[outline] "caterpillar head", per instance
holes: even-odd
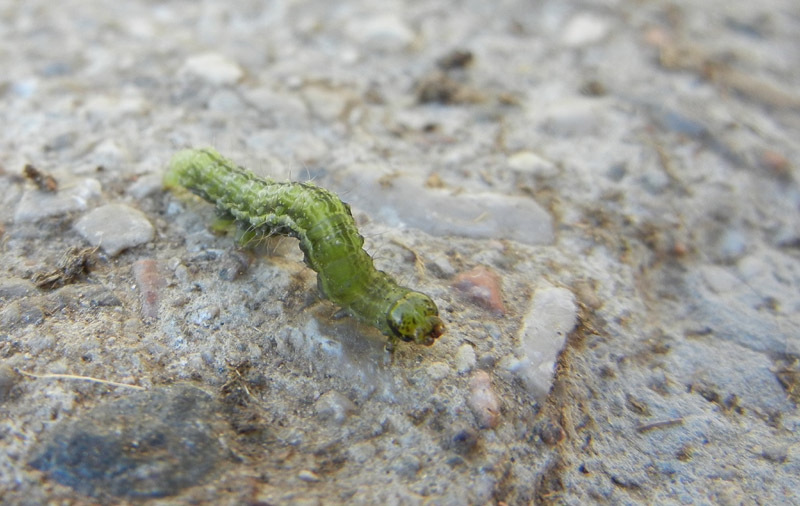
[[[390,337],[397,338],[401,340],[429,346],[433,344],[436,339],[444,333],[445,327],[438,315],[438,310],[434,302],[426,295],[419,292],[410,291],[397,300],[388,312],[387,321],[392,334]]]

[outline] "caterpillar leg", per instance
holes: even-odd
[[[385,351],[386,351],[393,356],[399,342],[399,341],[398,337],[390,336],[385,346]]]
[[[222,217],[217,217],[211,222],[210,228],[213,233],[218,234],[227,233],[234,222],[234,218]]]
[[[241,226],[237,226],[234,236],[234,239],[239,247],[245,248],[250,244],[253,239],[255,239],[258,233],[255,229],[249,228],[245,228]]]
[[[236,219],[231,213],[219,208],[215,208],[215,217],[209,227],[212,233],[219,235],[227,234],[232,230]]]

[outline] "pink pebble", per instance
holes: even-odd
[[[150,319],[158,317],[159,301],[159,293],[163,280],[158,271],[158,262],[154,259],[141,259],[134,263],[132,269],[133,275],[140,294],[141,304],[141,315],[145,318]]]
[[[499,424],[500,418],[500,402],[491,385],[491,379],[488,373],[479,369],[471,377],[469,381],[469,397],[467,402],[478,422],[480,428],[494,428]]]
[[[453,282],[454,287],[464,292],[472,299],[499,315],[505,315],[505,308],[503,303],[499,276],[492,270],[482,265],[480,265],[468,271],[457,274]]]

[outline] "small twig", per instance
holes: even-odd
[[[245,393],[248,399],[260,409],[267,412],[267,409],[261,402],[249,389],[247,385],[247,381],[241,373],[239,369],[243,364],[236,364],[228,363],[228,368],[235,372],[236,378],[229,379],[221,388],[222,392],[229,388],[232,388],[234,384],[238,385]]]
[[[475,223],[478,223],[486,219],[489,215],[490,214],[485,211],[472,220],[474,224]]]
[[[141,390],[145,390],[147,388],[136,385],[126,384],[90,377],[66,374],[59,374],[55,373],[41,374],[41,375],[28,372],[15,368],[16,372],[24,376],[39,379],[68,379],[92,382],[114,386],[131,388]]]
[[[239,382],[242,387],[247,395],[257,403],[258,403],[258,400],[252,395],[247,386],[244,379],[238,369],[238,368],[234,367],[234,371],[239,379]]]
[[[683,422],[683,417],[678,417],[680,418],[676,418],[658,421],[647,424],[637,426],[636,429],[639,432],[644,432],[655,429],[668,427],[676,425],[681,425]]]

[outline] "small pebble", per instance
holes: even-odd
[[[421,467],[419,459],[412,455],[405,455],[396,460],[392,465],[392,469],[401,477],[409,479],[414,477]]]
[[[354,20],[348,28],[349,35],[356,41],[371,50],[378,51],[399,51],[409,46],[414,39],[415,34],[402,19],[395,15],[387,14],[374,17],[366,20],[360,19]]]
[[[473,346],[465,343],[458,348],[455,359],[456,365],[456,369],[458,373],[464,373],[469,371],[476,365],[476,354]]]
[[[99,246],[111,256],[115,256],[124,250],[150,241],[154,235],[154,228],[142,212],[123,204],[108,204],[93,210],[76,222],[74,226],[77,232],[93,246]]]
[[[192,319],[192,322],[198,325],[209,326],[210,322],[219,316],[220,312],[219,306],[215,305],[211,305],[203,308],[197,311]]]
[[[549,178],[557,176],[559,172],[558,168],[551,162],[530,151],[521,151],[511,155],[508,159],[508,166],[512,169],[521,172],[531,174],[538,177]]]
[[[133,275],[140,295],[141,305],[141,313],[144,318],[156,318],[158,315],[160,290],[163,285],[163,277],[159,274],[158,263],[155,259],[140,259],[135,262],[132,268]]]
[[[450,373],[451,369],[449,365],[444,362],[439,361],[430,363],[426,368],[426,371],[429,377],[434,380],[437,381],[441,380],[447,377]]]
[[[561,38],[563,45],[570,47],[581,47],[596,43],[603,39],[609,33],[610,27],[608,21],[598,16],[588,13],[580,13],[570,19],[563,31]]]
[[[89,302],[92,307],[106,307],[121,306],[122,302],[118,296],[112,291],[102,286],[95,286],[86,289],[82,294],[83,298]]]
[[[540,435],[542,441],[551,446],[556,444],[564,439],[565,434],[562,428],[557,424],[550,422],[548,422],[542,427]]]
[[[88,159],[91,163],[92,168],[102,167],[107,170],[117,170],[121,168],[127,157],[124,148],[119,145],[116,141],[110,139],[106,139],[96,146],[94,150],[89,154]],[[135,106],[133,111],[129,112],[135,112]]]
[[[473,373],[469,381],[469,391],[468,404],[476,418],[478,424],[481,429],[496,427],[499,423],[500,419],[500,402],[491,385],[491,379],[488,373],[481,370],[479,370]]]
[[[342,424],[346,419],[357,411],[356,405],[346,396],[334,390],[330,390],[321,396],[316,402],[314,406],[315,413],[320,420],[324,421],[331,420],[338,424]]]
[[[593,284],[590,280],[583,279],[575,281],[573,288],[578,296],[578,300],[591,309],[598,309],[603,306],[603,302],[597,295]]]
[[[126,194],[138,200],[144,199],[146,197],[156,194],[162,190],[162,174],[145,174],[137,178],[137,180],[126,189]]]
[[[441,278],[450,278],[457,272],[445,254],[433,253],[428,264],[433,274]]]
[[[231,85],[241,80],[244,75],[243,71],[239,64],[223,55],[218,53],[206,53],[189,57],[182,67],[179,73],[191,75],[202,79],[214,85]]]
[[[318,482],[322,479],[315,473],[309,470],[302,470],[297,474],[297,478],[303,481],[308,482]]]
[[[601,133],[606,122],[608,105],[600,99],[594,98],[575,98],[561,100],[548,105],[546,109],[537,114],[536,120],[540,122],[546,132],[559,137],[574,137],[595,135]]]
[[[762,449],[761,456],[766,460],[773,463],[777,464],[781,464],[785,463],[789,455],[788,448],[784,446],[778,445],[768,444]]]
[[[536,289],[529,311],[523,321],[523,326],[519,340],[519,353],[523,358],[511,366],[512,370],[522,379],[528,390],[541,400],[548,394],[553,380],[556,360],[566,341],[567,334],[572,331],[577,322],[577,308],[572,291],[554,286],[543,284]]]
[[[499,276],[494,271],[487,267],[480,265],[467,272],[460,273],[454,278],[453,286],[466,294],[473,300],[477,302],[497,315],[505,315],[505,309],[502,298]]]
[[[348,103],[351,98],[345,91],[333,88],[317,86],[309,86],[303,89],[302,95],[312,112],[315,116],[326,121],[334,122],[340,119],[348,106]]]

